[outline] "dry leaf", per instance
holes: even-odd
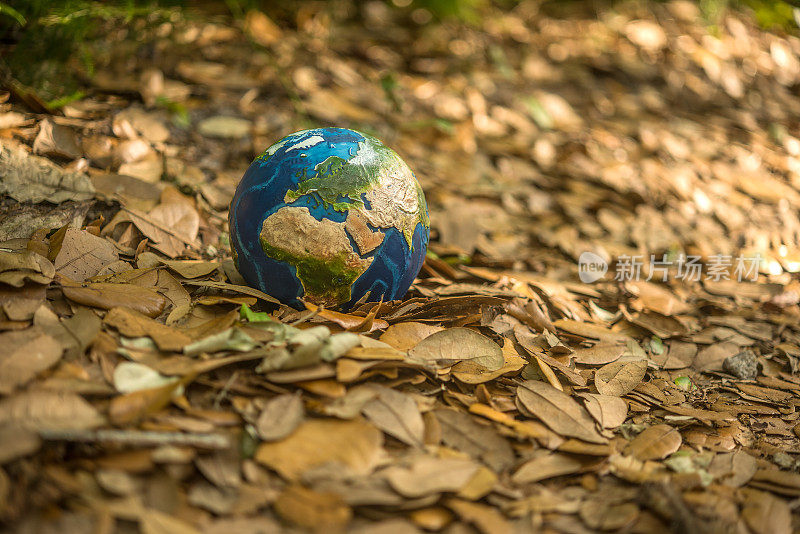
[[[502,368],[504,361],[502,349],[489,338],[467,328],[453,328],[432,334],[421,341],[409,351],[409,359],[436,368],[445,368],[461,362],[467,362],[484,368],[488,371],[493,371]]]
[[[505,519],[501,513],[496,509],[486,505],[455,499],[450,499],[446,501],[446,505],[465,521],[475,526],[478,530],[484,534],[511,534],[514,530],[511,523]]]
[[[590,458],[558,453],[553,453],[541,451],[543,453],[530,460],[527,461],[519,467],[513,475],[512,480],[515,484],[522,485],[540,481],[559,476],[578,473],[585,470],[590,466],[597,463],[597,459]]]
[[[94,407],[81,397],[72,393],[63,393],[40,390],[31,390],[0,400],[0,426],[6,424],[16,424],[35,431],[81,430],[96,428],[104,423],[104,419]]]
[[[382,471],[382,475],[386,478],[393,489],[405,497],[418,497],[445,492],[458,492],[469,482],[479,469],[479,464],[467,459],[449,458],[437,458],[430,456],[419,456],[412,460],[408,467],[396,465]]]
[[[69,159],[74,159],[78,158],[82,155],[82,151],[80,147],[80,142],[74,130],[70,127],[56,124],[46,119],[40,122],[40,130],[33,143],[33,149],[34,153],[55,157]]]
[[[307,470],[327,464],[332,464],[347,468],[349,472],[358,475],[368,474],[376,466],[382,451],[382,434],[378,429],[363,421],[342,421],[322,419],[305,420],[289,437],[277,442],[263,443],[258,449],[255,456],[257,461],[273,469],[288,480],[296,480]]]
[[[492,426],[478,423],[469,414],[458,411],[446,409],[438,409],[434,413],[441,426],[442,440],[446,445],[468,454],[472,457],[481,461],[496,472],[502,472],[514,462],[515,456],[513,451],[507,440],[497,433]]]
[[[646,374],[647,366],[646,360],[634,360],[636,361],[613,362],[606,365],[596,371],[594,379],[595,385],[598,391],[601,395],[614,396],[621,396],[626,394],[633,390],[642,380]]]
[[[62,285],[62,290],[66,298],[80,304],[110,310],[116,307],[128,307],[148,317],[156,317],[163,311],[167,304],[167,299],[157,292],[149,288],[126,284],[104,283],[90,283],[82,286],[72,285]]]
[[[300,396],[291,394],[283,394],[270,399],[264,406],[255,424],[256,430],[263,441],[275,441],[280,440],[291,434],[301,423],[304,418],[304,409],[302,400]]]
[[[398,350],[407,351],[411,349],[424,339],[435,333],[443,330],[442,327],[435,326],[417,322],[401,322],[389,326],[379,339]]]
[[[140,337],[147,336],[151,338],[162,351],[180,351],[191,342],[191,338],[185,334],[175,329],[160,323],[128,307],[115,307],[109,311],[104,319],[104,323],[115,328],[123,335],[130,337]]]
[[[577,349],[573,352],[572,357],[576,363],[586,365],[604,365],[618,360],[626,350],[625,345],[599,343],[589,348]]]
[[[594,422],[587,412],[574,400],[570,396],[546,383],[528,380],[519,385],[517,389],[517,396],[520,402],[535,416],[556,433],[594,443],[604,443],[607,441],[595,430]]]
[[[602,395],[587,393],[577,394],[583,398],[585,407],[595,420],[604,428],[616,428],[624,422],[627,416],[628,406],[621,398],[614,396]]]
[[[0,465],[1,465],[36,452],[41,446],[42,441],[39,436],[35,431],[16,422],[0,424]]]
[[[9,394],[17,387],[25,384],[39,373],[53,366],[61,357],[63,350],[62,345],[55,339],[45,333],[39,327],[34,327],[24,330],[0,334],[0,394]]]
[[[756,534],[787,534],[793,531],[791,512],[789,506],[785,501],[765,492],[747,489],[744,495],[745,499],[741,515],[748,527]]]
[[[334,532],[339,532],[343,530],[352,517],[352,511],[338,494],[330,492],[317,492],[298,485],[291,485],[280,494],[274,503],[275,511],[284,519],[299,526],[317,531]]]
[[[388,434],[411,446],[422,447],[425,428],[420,410],[412,397],[386,387],[375,384],[366,386],[374,395],[364,405],[361,410],[362,414],[376,426]]]
[[[0,143],[0,178],[0,193],[6,194],[20,202],[49,202],[55,204],[70,200],[79,201],[92,199],[94,195],[94,189],[88,177],[82,173],[64,171],[44,158],[30,155],[16,145],[4,141]]]
[[[649,427],[643,431],[631,441],[625,449],[625,453],[634,457],[642,461],[663,459],[678,450],[682,442],[682,438],[677,429],[668,425],[660,424]]]

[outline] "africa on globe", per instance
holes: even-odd
[[[248,284],[290,305],[299,306],[302,300],[327,307],[342,305],[347,308],[360,301],[398,300],[405,294],[422,266],[429,237],[429,219],[424,193],[409,167],[394,151],[372,136],[345,128],[321,128],[301,131],[287,136],[271,146],[253,161],[236,189],[229,214],[230,237],[235,265]]]

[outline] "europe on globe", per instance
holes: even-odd
[[[249,284],[289,305],[300,306],[301,300],[328,307],[343,305],[347,308],[362,300],[373,301],[399,299],[405,294],[421,268],[426,252],[430,226],[424,192],[409,167],[394,151],[372,136],[345,128],[321,128],[300,131],[287,136],[271,146],[254,160],[239,183],[231,203],[229,218],[231,244],[236,267]]]

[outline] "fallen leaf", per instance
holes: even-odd
[[[599,343],[589,348],[577,349],[572,353],[572,358],[576,363],[586,365],[604,365],[618,360],[627,349],[624,345]]]
[[[515,460],[513,449],[506,439],[496,432],[493,426],[477,422],[469,414],[454,410],[446,409],[439,409],[433,412],[441,426],[442,440],[448,446],[461,451],[482,462],[496,472],[501,472],[508,468]]]
[[[389,326],[379,339],[398,350],[407,351],[411,349],[424,339],[435,333],[443,330],[442,327],[416,322],[401,322]]]
[[[25,151],[14,144],[3,141],[0,145],[0,179],[0,193],[8,195],[20,202],[47,202],[56,204],[69,200],[79,201],[90,200],[94,197],[94,189],[88,177],[82,173],[64,171],[44,158],[30,155]]]
[[[4,464],[22,457],[27,456],[37,451],[41,447],[42,441],[38,434],[33,430],[15,422],[10,423],[0,424],[0,465]]]
[[[354,475],[365,475],[371,472],[377,464],[382,450],[382,433],[375,427],[363,421],[343,421],[323,419],[312,419],[304,422],[291,435],[280,441],[260,444],[254,459],[273,469],[286,479],[292,481],[296,480],[309,469],[331,463],[347,468]]]
[[[154,509],[144,510],[139,519],[142,534],[200,534],[200,530],[183,520]]]
[[[328,492],[317,492],[299,485],[290,485],[278,496],[273,505],[276,512],[284,519],[298,526],[318,531],[341,532],[352,518],[352,511],[339,494]]]
[[[425,427],[419,408],[412,397],[384,386],[376,385],[365,386],[375,394],[371,399],[366,402],[361,411],[365,417],[381,430],[407,444],[416,447],[422,447]]]
[[[622,362],[618,361],[607,364],[596,371],[594,379],[595,385],[598,391],[601,395],[614,396],[621,396],[626,394],[633,390],[643,379],[647,370],[647,362],[644,360],[636,360]]]
[[[616,428],[624,422],[627,416],[628,406],[620,397],[587,393],[580,393],[579,396],[583,398],[585,408],[600,425],[604,428]]]
[[[74,130],[71,127],[55,124],[51,120],[46,119],[40,122],[40,130],[33,143],[33,151],[37,154],[68,159],[74,159],[78,158],[82,155],[82,151],[80,147],[80,142]]]
[[[16,424],[35,431],[60,430],[80,430],[96,428],[104,423],[104,419],[95,408],[81,397],[72,393],[64,393],[39,390],[31,390],[0,400],[0,426],[11,423]]]
[[[41,329],[35,326],[24,330],[13,332],[7,332],[0,334],[0,394],[9,394],[17,387],[25,384],[39,373],[53,366],[60,358],[63,352],[63,347],[57,340],[47,334]]]
[[[607,441],[595,430],[594,422],[587,412],[574,400],[570,396],[546,383],[529,380],[524,382],[517,387],[517,398],[533,415],[558,434],[577,438],[592,443],[604,443]]]
[[[137,391],[162,387],[177,381],[177,378],[169,378],[162,375],[153,369],[145,365],[134,362],[122,362],[114,368],[113,379],[114,387],[121,393],[131,393]]]
[[[663,459],[678,450],[682,442],[682,438],[677,429],[668,425],[660,424],[649,427],[643,431],[631,441],[625,449],[625,453],[634,457],[642,461]]]
[[[0,250],[0,282],[15,287],[23,287],[27,281],[39,284],[49,284],[55,275],[55,269],[51,262],[46,258],[36,253],[27,251],[19,253]]]
[[[412,498],[445,492],[458,492],[466,485],[479,469],[479,464],[467,459],[451,458],[438,458],[430,456],[418,456],[407,466],[394,465],[382,471],[382,475],[386,478],[392,488],[403,496]]]
[[[456,499],[448,499],[445,504],[457,514],[462,520],[475,526],[478,530],[484,534],[511,534],[514,530],[512,524],[504,518],[500,511],[495,508],[482,504]]]
[[[436,368],[442,368],[449,367],[460,362],[468,361],[473,364],[483,367],[488,371],[493,371],[501,368],[504,363],[502,349],[497,344],[487,337],[467,328],[453,328],[434,333],[425,338],[409,351],[409,359]]]
[[[302,422],[305,416],[302,397],[292,394],[283,394],[272,398],[265,404],[255,424],[255,428],[262,440],[267,441],[278,441],[291,434]]]
[[[128,307],[148,317],[156,317],[163,311],[167,304],[167,299],[157,292],[149,288],[128,284],[104,283],[90,283],[82,285],[66,285],[62,279],[62,290],[66,298],[77,303],[108,310],[118,307]]]
[[[791,509],[785,501],[765,492],[749,489],[744,494],[744,501],[741,515],[748,527],[756,534],[787,534],[793,531]]]
[[[250,120],[237,117],[225,116],[213,116],[199,122],[197,126],[198,132],[202,135],[208,137],[234,139],[239,139],[248,136],[252,127]]]
[[[543,452],[543,453],[527,461],[518,468],[511,478],[512,482],[518,485],[528,484],[560,476],[582,472],[591,466],[598,463],[597,459],[559,453]]]
[[[119,257],[116,248],[107,240],[96,236],[84,230],[79,230],[72,228],[66,228],[63,234],[59,235],[58,253],[52,258],[56,272],[73,280],[81,282],[96,275],[106,266],[118,261]],[[54,242],[51,238],[51,248]]]
[[[274,22],[264,13],[255,9],[248,12],[245,19],[245,29],[249,38],[263,46],[268,47],[277,42],[281,39],[283,33],[279,26]]]
[[[180,351],[191,342],[191,338],[185,334],[175,329],[160,323],[128,307],[114,307],[107,313],[103,321],[106,324],[115,328],[123,335],[130,337],[150,337],[162,351]]]

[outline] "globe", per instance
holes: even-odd
[[[397,300],[405,294],[422,266],[429,237],[429,219],[424,193],[409,167],[395,152],[373,136],[343,128],[320,128],[300,131],[284,137],[256,158],[245,173],[234,194],[229,215],[230,236],[235,265],[248,284],[294,307],[301,307],[301,300],[326,307],[341,306],[346,309],[361,301]]]

